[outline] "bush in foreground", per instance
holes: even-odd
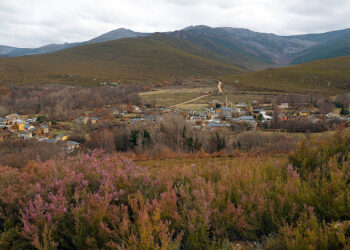
[[[308,165],[298,164],[295,168],[284,158],[258,158],[254,159],[242,157],[228,161],[228,164],[214,162],[205,164],[177,165],[170,167],[139,167],[129,160],[120,155],[106,155],[95,150],[93,154],[60,160],[41,162],[31,162],[25,168],[19,169],[0,167],[0,248],[9,249],[27,248],[50,249],[196,249],[216,249],[220,247],[230,247],[237,242],[257,242],[271,248],[280,249],[285,247],[325,249],[341,249],[349,246],[349,229],[346,224],[350,217],[349,160],[343,157],[339,162],[340,150],[318,162],[316,167],[308,168],[306,176],[303,168]],[[303,162],[308,162],[307,155],[303,155]],[[325,142],[324,147],[330,147]]]

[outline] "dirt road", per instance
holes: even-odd
[[[223,93],[223,87],[222,89],[223,85],[221,81],[219,81],[218,85],[217,88],[218,86],[218,91],[220,94]]]
[[[185,102],[184,102],[170,106],[167,108],[171,108],[185,104],[190,103],[192,102],[200,99],[206,97],[213,95],[213,93],[208,93],[210,94],[203,95],[198,97]],[[223,93],[223,84],[220,80],[217,87],[218,89],[218,93]]]

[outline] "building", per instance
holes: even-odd
[[[20,123],[19,125],[18,123],[18,130],[21,131],[25,131],[25,124],[24,123]]]
[[[328,119],[340,119],[340,115],[336,114],[332,112],[328,113],[324,116]]]
[[[301,111],[300,111],[299,115],[302,116],[309,116],[310,112],[307,110],[303,110]]]
[[[242,109],[246,109],[247,108],[247,104],[243,102],[239,103],[238,104],[237,102],[236,107]]]
[[[79,125],[87,125],[89,120],[89,117],[79,117],[75,119],[75,123]]]
[[[60,141],[60,139],[56,138],[53,138],[49,139],[43,139],[39,141],[41,142],[50,143],[51,144],[56,143]]]
[[[259,109],[254,109],[253,112],[253,114],[260,114],[260,113],[264,114],[265,113],[266,115],[266,111],[263,109],[261,109],[257,108]]]
[[[263,103],[261,106],[265,109],[271,109],[272,107],[272,103]]]
[[[208,129],[215,130],[226,129],[230,127],[230,124],[226,123],[226,124],[211,122],[210,122],[208,123],[207,123],[205,127]]]
[[[289,108],[289,104],[287,103],[280,103],[282,104],[278,105],[278,108],[281,109],[288,109]]]
[[[0,117],[0,125],[7,125],[7,122],[8,120]]]
[[[247,125],[247,127],[252,128],[250,129],[255,129],[257,127],[257,123],[254,118],[253,116],[241,116],[237,118],[232,118],[232,123],[243,123]]]
[[[72,152],[78,148],[79,148],[80,144],[80,143],[73,141],[66,141],[65,144],[65,148],[66,152],[70,153]]]
[[[286,115],[287,114],[281,113],[278,114],[278,119],[284,121],[286,121],[288,119]]]
[[[49,134],[49,127],[47,125],[43,125],[41,128],[43,133],[45,134]]]
[[[8,120],[14,121],[19,119],[19,115],[16,113],[11,114],[4,117]]]
[[[223,106],[223,103],[220,102],[216,100],[213,100],[213,101],[209,103],[210,107],[214,109],[219,107]]]
[[[25,140],[30,139],[32,138],[32,133],[31,133],[27,131],[22,131],[18,132],[18,137],[20,138],[27,139]]]
[[[91,124],[97,124],[99,122],[99,118],[93,117],[95,118],[90,118],[89,120]]]
[[[119,115],[120,114],[120,110],[114,107],[112,107],[107,110],[113,115]]]
[[[217,109],[216,110],[217,113],[221,113],[225,115],[228,114],[230,114],[231,115],[233,111],[233,108],[231,107],[221,107]]]
[[[134,113],[138,113],[142,112],[142,109],[138,106],[132,106],[132,112]]]
[[[272,117],[265,114],[263,114],[263,119],[266,121],[271,121],[272,119]]]
[[[132,124],[137,123],[142,121],[142,119],[140,118],[133,118],[129,120],[129,123]]]
[[[64,141],[68,140],[68,137],[64,135],[57,135],[56,138],[62,140],[60,141]]]

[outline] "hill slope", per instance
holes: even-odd
[[[315,61],[304,64],[292,66],[284,68],[272,69],[244,74],[237,76],[229,77],[225,77],[225,80],[233,83],[238,80],[238,86],[242,88],[255,89],[264,89],[300,92],[318,92],[328,94],[332,94],[350,91],[350,56],[342,57]]]
[[[272,34],[255,32],[245,29],[223,27],[213,28],[201,25],[201,26],[192,26],[182,30],[171,33],[171,35],[191,42],[223,56],[235,64],[239,64],[253,70],[265,69],[271,67],[277,67],[335,57],[350,55],[350,29],[317,34],[312,34],[292,36],[280,36]]]
[[[309,40],[318,42],[318,44],[310,49],[305,51],[300,55],[292,60],[291,64],[298,64],[312,61],[316,60],[325,59],[342,56],[350,55],[350,29],[346,29],[348,30],[330,32],[321,34],[298,36]]]
[[[278,67],[307,62],[317,60],[350,55],[350,29],[341,30],[317,34],[311,34],[291,36],[280,36],[273,34],[256,32],[246,29],[225,27],[213,28],[203,25],[198,26],[192,26],[178,31],[162,33],[190,42],[202,48],[206,54],[215,54],[216,58],[225,63],[242,67],[252,70],[259,70],[274,67]],[[26,55],[43,54],[62,50],[93,43],[109,41],[124,38],[144,37],[152,34],[135,32],[128,29],[121,28],[112,31],[87,41],[74,43],[56,44],[52,44],[37,48],[32,49],[24,48],[13,48],[4,46],[0,46],[0,56],[5,57],[16,57]]]
[[[176,39],[166,39],[166,35],[141,38],[122,39],[108,42],[85,45],[49,54],[12,58],[4,58],[0,59],[0,79],[1,83],[42,83],[46,82],[63,83],[97,84],[102,81],[115,81],[119,80],[128,81],[152,81],[167,80],[173,77],[206,76],[218,76],[245,72],[240,68],[222,63],[214,60],[214,55],[204,53],[202,49],[197,46],[197,50],[191,49],[195,45]]]

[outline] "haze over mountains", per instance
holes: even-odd
[[[335,31],[319,34],[311,34],[291,36],[280,36],[272,34],[254,32],[246,29],[233,28],[225,27],[213,28],[201,25],[202,26],[191,26],[178,31],[162,33],[187,41],[204,49],[209,53],[216,54],[216,57],[221,57],[221,61],[230,64],[251,70],[257,70],[272,67],[277,67],[284,66],[340,56],[350,55],[350,29]],[[56,44],[52,44],[37,48],[17,48],[5,46],[0,46],[0,57],[15,57],[27,55],[45,54],[88,44],[110,41],[125,38],[130,38],[143,37],[153,35],[149,33],[141,33],[122,28],[107,33],[87,41],[75,43]]]

